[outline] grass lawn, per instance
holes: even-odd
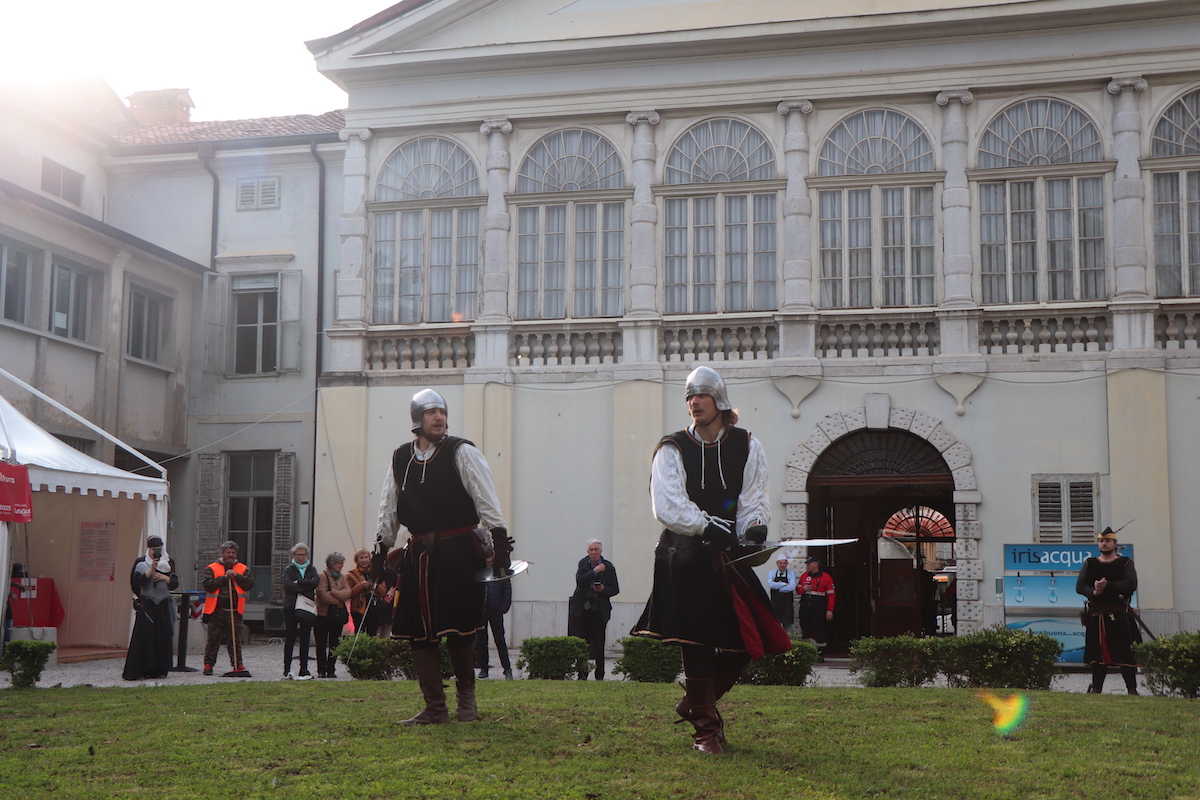
[[[100,689],[0,690],[0,798],[194,798],[240,800],[259,798],[578,798],[588,800],[631,798],[993,798],[1000,800],[1055,798],[1200,798],[1200,703],[1177,699],[1033,692],[1025,725],[1007,739],[993,731],[991,709],[969,690],[758,687],[736,687],[722,704],[731,753],[719,758],[692,752],[689,725],[672,725],[679,687],[609,682],[479,681],[480,722],[404,729],[394,723],[420,709],[415,681],[314,683],[232,682],[226,685]]]

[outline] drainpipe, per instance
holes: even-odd
[[[212,178],[213,182],[210,243],[210,268],[216,271],[217,267],[216,254],[217,256],[220,188],[220,181],[218,176],[211,165],[211,161],[215,156],[215,144],[203,142],[197,145],[197,154],[206,170]]]
[[[310,141],[310,151],[318,166],[317,254],[316,263],[317,279],[314,394],[314,425],[313,436],[312,493],[310,499],[308,540],[311,553],[315,538],[315,506],[317,475],[318,422],[320,377],[323,371],[324,286],[325,278],[325,233],[324,229],[326,212],[325,198],[326,164],[319,155],[316,141]]]

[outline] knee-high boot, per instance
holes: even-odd
[[[465,647],[448,649],[456,681],[456,695],[457,703],[456,714],[458,721],[463,722],[475,721],[478,716],[475,695],[475,674],[474,670],[475,654],[475,643],[473,639],[470,644]]]
[[[716,709],[716,702],[713,678],[686,678],[686,699],[691,721],[695,730],[693,735],[694,749],[709,754],[725,754],[721,721]]]
[[[445,688],[442,682],[440,653],[438,649],[421,649],[413,651],[413,659],[418,681],[426,704],[423,710],[409,719],[403,720],[398,724],[407,725],[441,724],[450,722],[446,703]]]
[[[719,652],[715,659],[713,681],[715,701],[719,701],[737,682],[750,659],[746,653],[739,653]],[[685,693],[676,706],[676,710],[682,721],[692,722],[692,716],[689,704],[689,696]],[[717,711],[717,719],[720,726],[719,740],[722,745],[727,744],[723,728],[723,720]]]
[[[1087,693],[1101,694],[1103,689],[1107,672],[1107,666],[1103,664],[1098,665],[1093,665],[1092,670],[1092,682],[1087,689]]]
[[[1139,695],[1137,687],[1136,676],[1136,667],[1130,666],[1121,666],[1121,672],[1129,695]]]

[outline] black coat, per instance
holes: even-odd
[[[600,563],[605,564],[605,570],[597,575],[589,558],[585,556],[578,564],[576,576],[576,588],[570,602],[570,615],[578,618],[588,611],[597,611],[605,623],[610,619],[612,610],[611,598],[619,593],[619,587],[617,573],[612,563],[602,557]],[[596,581],[604,585],[602,591],[597,592],[592,587]]]

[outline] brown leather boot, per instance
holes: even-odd
[[[691,721],[696,731],[693,735],[694,749],[709,754],[725,754],[721,720],[715,706],[715,692],[712,678],[696,679],[686,678],[686,699]]]
[[[413,651],[413,659],[418,681],[426,704],[423,710],[409,719],[403,720],[397,724],[408,726],[431,724],[441,724],[450,722],[446,703],[445,688],[442,682],[440,652],[436,649],[419,649]]]
[[[456,715],[459,722],[469,722],[477,720],[478,716],[475,695],[475,674],[474,670],[475,656],[475,644],[473,640],[468,646],[460,648],[448,648],[456,682],[456,694],[457,704]]]

